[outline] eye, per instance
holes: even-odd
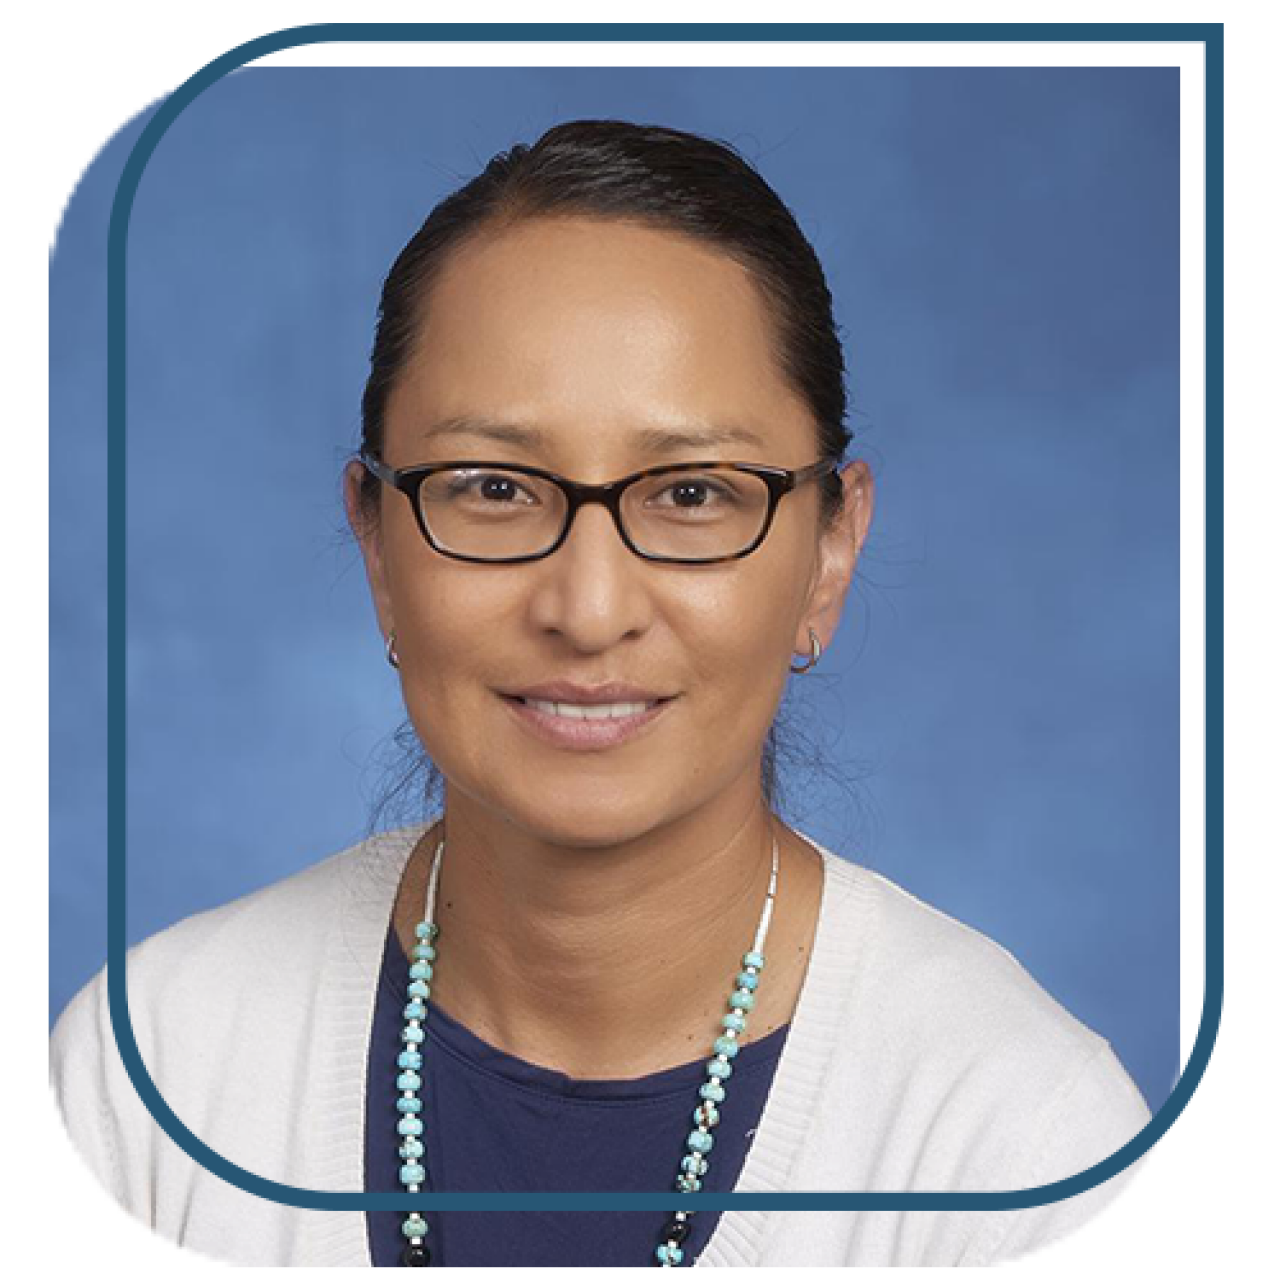
[[[481,505],[536,505],[540,500],[522,480],[512,473],[475,471],[454,471],[447,474],[446,494],[450,499],[463,498],[474,499]]]
[[[693,511],[714,507],[737,504],[742,497],[730,483],[707,477],[696,477],[684,476],[666,483],[650,499],[658,506]],[[670,496],[671,502],[658,501]]]

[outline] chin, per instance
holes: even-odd
[[[509,821],[539,839],[569,848],[608,848],[642,837],[665,818],[665,806],[657,800],[659,793],[670,800],[671,788],[653,792],[648,788],[639,791],[633,786],[626,795],[618,795],[614,788],[602,788],[597,785],[564,786],[549,780],[546,788],[536,795],[505,806]]]

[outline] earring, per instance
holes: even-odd
[[[395,635],[393,630],[387,637],[385,653],[387,661],[394,669],[400,669],[400,662],[395,650]]]
[[[811,656],[808,662],[801,666],[791,665],[789,669],[794,674],[806,673],[814,667],[822,655],[822,646],[814,630],[809,627],[809,633],[811,644]]]

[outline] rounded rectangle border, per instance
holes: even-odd
[[[753,1192],[699,1193],[699,1206],[713,1210],[1019,1210],[1051,1204],[1092,1189],[1120,1173],[1148,1152],[1179,1118],[1204,1075],[1220,1028],[1223,980],[1223,34],[1222,24],[1045,23],[1008,24],[486,24],[325,23],[287,29],[250,41],[224,53],[187,80],[157,108],[127,159],[112,203],[108,236],[107,293],[107,491],[108,999],[112,1028],[125,1069],[140,1099],[166,1135],[193,1160],[241,1190],[291,1207],[338,1211],[404,1211],[411,1206],[471,1210],[649,1210],[687,1207],[684,1193],[387,1193],[310,1191],[255,1175],[209,1148],[178,1119],[157,1089],[140,1055],[128,1009],[126,985],[126,474],[126,273],[129,221],[141,177],[164,134],[192,101],[221,78],[250,62],[293,47],[338,42],[687,41],[1017,41],[1188,42],[1202,44],[1205,58],[1205,511],[1206,515],[1205,746],[1205,1000],[1195,1043],[1177,1085],[1147,1126],[1107,1159],[1071,1177],[1039,1187],[1009,1192]]]

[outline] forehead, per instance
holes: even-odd
[[[424,308],[415,351],[398,385],[388,430],[426,429],[436,422],[477,419],[535,426],[549,449],[581,457],[584,451],[617,457],[633,443],[651,448],[657,431],[731,425],[758,436],[760,447],[737,444],[727,451],[737,457],[808,461],[814,433],[807,407],[782,376],[773,324],[759,290],[745,268],[715,249],[684,236],[632,223],[582,219],[555,219],[525,223],[467,244],[449,257]]]

